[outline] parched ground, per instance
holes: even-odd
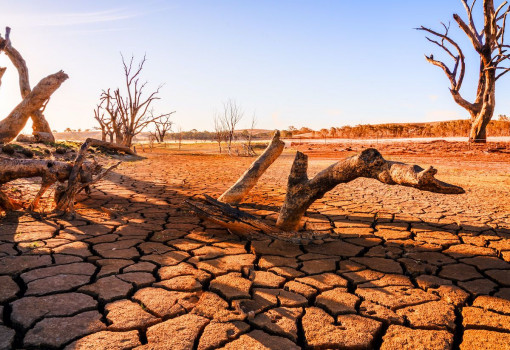
[[[336,238],[302,246],[273,241],[242,241],[221,228],[192,216],[182,204],[185,199],[206,193],[217,197],[236,180],[253,159],[199,153],[185,145],[182,151],[157,149],[145,154],[148,159],[123,164],[78,205],[78,216],[73,220],[20,215],[0,220],[0,348],[131,349],[295,349],[304,348],[327,349],[510,349],[510,154],[463,150],[446,155],[429,150],[425,155],[407,150],[388,152],[391,158],[437,166],[440,178],[465,187],[467,194],[452,196],[427,193],[408,188],[384,185],[364,178],[338,187],[312,206],[304,227],[328,233]],[[284,195],[287,176],[292,162],[292,152],[286,151],[261,180],[242,208],[273,223]],[[353,152],[341,146],[334,152],[314,151],[313,146],[297,146],[311,154],[310,174]],[[24,180],[16,185],[23,191],[37,189]]]

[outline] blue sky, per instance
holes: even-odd
[[[165,1],[100,1],[0,0],[0,27],[12,26],[11,40],[27,61],[33,86],[44,76],[62,69],[71,76],[54,95],[44,112],[53,129],[62,130],[67,127],[86,129],[94,126],[93,110],[102,89],[121,85],[123,80],[120,52],[140,58],[146,53],[147,59],[144,75],[154,89],[162,82],[161,99],[154,106],[158,112],[177,111],[173,121],[184,129],[213,129],[213,115],[221,109],[223,101],[233,98],[242,106],[246,116],[240,127],[248,127],[251,115],[255,112],[260,128],[280,128],[308,126],[314,128],[372,123],[432,121],[467,118],[467,113],[453,102],[448,89],[449,83],[443,72],[425,61],[423,53],[441,57],[439,50],[425,40],[424,33],[412,29],[422,24],[440,30],[440,21],[452,21],[452,12],[465,16],[460,0],[401,1],[350,0],[268,1],[201,1],[187,0]],[[0,87],[0,116],[5,116],[20,100],[16,72],[2,53],[0,65],[9,67]],[[452,22],[452,35],[462,46],[467,57],[466,80],[462,90],[464,97],[471,99],[475,95],[478,59],[456,25]],[[510,75],[498,81],[496,114],[510,114]]]

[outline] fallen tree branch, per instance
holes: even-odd
[[[232,233],[245,239],[250,240],[258,240],[275,239],[285,241],[296,244],[307,244],[314,240],[320,239],[331,238],[329,234],[311,232],[309,231],[302,232],[290,231],[285,231],[265,223],[256,217],[206,195],[205,194],[202,201],[193,200],[189,199],[185,201],[190,210],[202,219],[207,220],[226,228]]]
[[[308,157],[301,152],[297,152],[289,177],[286,197],[280,211],[276,226],[284,230],[297,230],[300,225],[301,218],[312,203],[339,184],[349,182],[359,177],[373,178],[390,185],[396,184],[415,188],[426,191],[447,194],[461,194],[465,191],[460,187],[445,183],[434,178],[437,170],[431,167],[426,170],[416,165],[412,165],[391,161],[386,161],[377,150],[372,148],[365,150],[359,154],[338,162],[325,169],[309,180],[307,175]]]
[[[434,178],[437,171],[432,167],[425,169],[418,166],[385,160],[376,149],[367,149],[359,154],[333,164],[316,175],[313,179],[308,179],[308,158],[304,153],[297,152],[288,180],[287,193],[275,226],[269,225],[257,218],[210,197],[206,196],[203,202],[189,200],[185,202],[195,214],[202,218],[213,222],[227,228],[232,232],[247,239],[278,239],[301,244],[305,244],[315,239],[322,239],[330,236],[326,234],[318,234],[311,232],[299,232],[302,217],[313,202],[322,197],[340,183],[346,183],[360,177],[372,178],[389,185],[399,185],[411,187],[421,190],[445,194],[461,194],[465,191],[460,187],[443,182]]]
[[[84,189],[88,191],[89,187],[103,178],[114,169],[119,166],[120,162],[104,170],[97,162],[85,161],[86,152],[90,146],[99,146],[124,151],[130,155],[134,152],[128,149],[124,150],[124,147],[93,139],[88,139],[80,151],[74,164],[72,163],[59,161],[38,159],[16,159],[0,157],[0,186],[11,181],[22,178],[26,178],[41,177],[41,187],[30,205],[30,209],[34,210],[38,206],[40,199],[47,190],[50,187],[57,182],[63,183],[68,180],[68,185],[56,191],[55,196],[58,210],[63,211],[72,211],[76,194]],[[0,188],[0,208],[9,211],[19,209]]]
[[[135,154],[127,147],[120,146],[107,142],[91,138],[87,138],[80,148],[73,165],[68,179],[67,188],[59,193],[55,211],[64,213],[74,211],[74,203],[76,195],[82,190],[91,184],[96,182],[110,171],[119,165],[119,163],[109,168],[95,179],[92,178],[92,174],[98,171],[86,173],[91,175],[87,178],[83,176],[82,168],[87,154],[88,149],[92,146],[99,146],[107,148],[111,148],[117,150],[122,150],[129,153],[127,154]]]
[[[72,168],[72,164],[66,162],[50,160],[43,160],[0,158],[0,186],[11,181],[22,178],[26,178],[41,177],[41,188],[30,205],[30,209],[35,209],[38,205],[39,201],[42,196],[50,186],[57,182],[63,182],[67,180]],[[0,190],[0,194],[3,198],[0,202],[0,207],[7,211],[19,209],[19,206],[14,206],[8,196]],[[95,167],[91,164],[87,164],[82,171],[83,178],[92,177],[88,173],[94,171]]]
[[[241,176],[236,183],[221,195],[218,200],[221,202],[232,204],[239,204],[242,200],[256,184],[258,180],[272,163],[278,158],[284,149],[285,143],[280,140],[280,133],[277,129],[270,143],[265,150],[251,165]]]

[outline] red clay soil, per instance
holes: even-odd
[[[245,241],[187,211],[182,201],[205,193],[217,197],[235,181],[253,159],[200,153],[205,150],[183,145],[183,150],[156,148],[141,161],[124,163],[94,188],[90,196],[82,195],[74,220],[19,213],[0,220],[0,349],[23,348],[107,349],[301,349],[510,349],[510,171],[508,147],[494,151],[466,149],[458,144],[452,153],[434,144],[378,145],[386,158],[436,166],[439,178],[464,187],[467,193],[454,196],[428,193],[409,188],[383,185],[374,180],[361,179],[336,187],[308,210],[304,228],[331,233],[336,238],[304,246],[274,241]],[[241,208],[274,224],[281,203],[294,151],[287,149],[261,180]],[[331,149],[313,145],[298,145],[311,156],[309,171],[312,175],[336,160],[358,151],[359,146],[335,145]],[[37,189],[30,180],[12,183],[10,194],[33,192]]]

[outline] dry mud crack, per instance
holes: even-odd
[[[307,214],[306,229],[328,232],[338,238],[301,247],[279,241],[243,241],[223,229],[194,217],[183,208],[183,199],[206,193],[217,198],[243,171],[251,160],[207,155],[183,155],[157,149],[141,162],[122,165],[77,205],[78,216],[73,220],[39,218],[28,215],[14,216],[0,220],[0,349],[218,349],[335,349],[510,349],[510,215],[501,193],[508,192],[508,184],[499,193],[468,185],[466,195],[450,197],[383,185],[369,180],[359,180],[340,186],[313,205]],[[291,158],[282,156],[264,176],[242,208],[273,223],[282,199]],[[327,160],[311,160],[311,170],[320,169]],[[452,182],[462,181],[452,169],[447,175]],[[20,185],[26,190],[34,190],[28,181]],[[468,177],[483,176],[473,170]]]

